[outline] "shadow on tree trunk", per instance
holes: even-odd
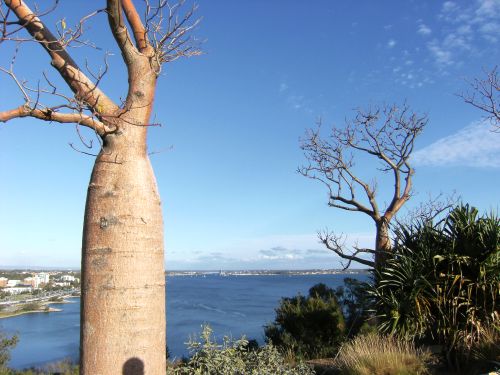
[[[123,375],[144,375],[144,365],[143,361],[138,358],[134,357],[127,360],[123,366]]]

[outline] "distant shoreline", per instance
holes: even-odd
[[[0,315],[0,319],[3,319],[10,318],[27,314],[40,313],[60,312],[64,310],[58,309],[49,307],[48,311],[44,309],[42,310],[38,310],[20,311],[16,311],[6,315]]]
[[[59,312],[63,311],[62,309],[50,307],[51,304],[67,304],[72,302],[65,300],[68,298],[74,298],[76,296],[68,295],[66,296],[62,296],[62,301],[46,301],[40,302],[40,309],[36,310],[30,310],[26,311],[18,310],[10,312],[6,312],[0,311],[0,319],[10,318],[27,314],[40,313],[44,313]],[[45,309],[46,306],[49,309]]]
[[[228,273],[237,273],[241,272],[255,274],[268,274],[272,273],[283,274],[309,274],[314,271],[318,274],[325,274],[364,273],[368,272],[368,269],[353,269],[342,270],[344,269],[293,269],[295,270],[287,269],[247,269],[249,270],[241,269],[226,269],[221,271]],[[77,268],[51,268],[33,267],[31,268],[11,266],[0,266],[0,272],[21,272],[25,273],[34,272],[82,272]],[[211,274],[220,272],[220,270],[208,269],[194,270],[178,269],[176,270],[167,270],[166,274],[190,273]]]
[[[368,274],[370,270],[366,269],[340,270],[336,269],[324,270],[318,269],[313,269],[309,270],[223,270],[217,271],[211,270],[189,271],[165,271],[165,276],[206,276],[210,275],[229,276],[264,276],[287,275],[293,276],[312,275],[349,275]]]

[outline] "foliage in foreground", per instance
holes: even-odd
[[[5,367],[0,369],[0,375],[56,375],[79,375],[79,366],[74,364],[71,360],[63,360],[58,362],[57,362],[46,365],[44,368],[32,368],[20,370],[9,369]]]
[[[374,333],[366,335],[360,335],[342,346],[335,361],[335,365],[341,370],[343,375],[420,375],[428,374],[427,364],[431,358],[430,353],[415,349],[415,347],[410,341],[403,341],[393,336],[383,336]]]
[[[335,293],[339,303],[343,309],[347,337],[352,338],[361,333],[376,332],[375,322],[373,318],[373,299],[370,294],[371,286],[371,282],[363,282],[356,279],[348,277],[344,279],[344,284],[336,288]]]
[[[6,369],[7,364],[10,359],[10,350],[15,347],[18,341],[18,337],[16,336],[9,337],[4,334],[0,331],[0,373],[7,371]]]
[[[460,205],[452,210],[445,218],[436,223],[429,221],[420,221],[401,226],[395,230],[396,236],[393,254],[378,277],[379,283],[373,291],[383,332],[397,334],[402,337],[419,339],[424,342],[441,345],[449,365],[457,370],[477,355],[485,341],[486,334],[497,329],[500,323],[498,300],[500,293],[500,221],[497,216],[489,215],[479,217],[477,209],[468,205]],[[491,345],[488,350],[495,350],[495,346]]]
[[[174,375],[294,375],[314,375],[314,371],[310,367],[303,363],[290,364],[286,362],[283,355],[273,345],[267,345],[259,349],[251,350],[248,346],[248,341],[244,338],[234,341],[225,336],[221,346],[214,341],[212,330],[208,326],[204,326],[200,338],[201,342],[196,340],[190,340],[189,346],[192,356],[187,363],[180,363],[168,372]]]
[[[275,321],[264,328],[267,341],[285,351],[289,351],[299,358],[324,358],[334,356],[345,336],[345,325],[343,313],[335,294],[334,290],[323,284],[317,284],[310,289],[307,297],[300,295],[290,298],[283,298],[276,310]]]

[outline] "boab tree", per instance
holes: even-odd
[[[301,141],[301,147],[309,164],[299,167],[299,173],[306,177],[320,181],[328,188],[328,206],[339,209],[366,214],[374,221],[376,228],[375,248],[362,248],[357,246],[351,251],[345,247],[343,236],[327,230],[318,233],[320,241],[328,248],[347,261],[345,268],[349,267],[352,261],[368,266],[377,268],[382,266],[386,254],[391,251],[391,241],[389,235],[389,224],[394,217],[411,195],[414,170],[411,166],[410,159],[416,137],[420,134],[427,123],[427,117],[413,113],[406,104],[401,109],[396,106],[372,109],[366,111],[359,109],[352,121],[348,121],[344,128],[333,128],[326,138],[321,133],[321,126],[313,130],[309,130]],[[381,209],[377,200],[377,183],[375,179],[367,183],[355,170],[355,158],[356,154],[363,154],[380,161],[380,171],[392,174],[393,187],[391,199],[387,207]]]
[[[192,19],[194,8],[189,9],[184,16],[176,16],[181,4],[170,4],[165,0],[154,2],[147,0],[141,3],[141,12],[137,11],[132,0],[107,0],[106,7],[84,17],[73,27],[67,27],[64,17],[56,26],[57,34],[52,33],[42,19],[45,14],[32,10],[23,0],[3,0],[0,9],[0,41],[20,43],[27,41],[36,42],[47,54],[51,65],[67,84],[66,91],[57,86],[44,75],[45,83],[32,88],[16,77],[14,59],[9,67],[1,69],[17,84],[24,98],[24,103],[17,107],[0,112],[0,121],[4,122],[21,117],[32,117],[46,121],[75,124],[92,129],[102,144],[96,159],[89,185],[84,220],[82,248],[82,287],[80,357],[82,374],[134,374],[141,369],[147,374],[164,374],[166,370],[165,294],[163,228],[159,194],[146,149],[146,137],[155,95],[156,82],[163,64],[183,56],[199,54],[189,32],[198,21]],[[127,70],[128,91],[123,102],[113,101],[102,89],[100,83],[107,66],[98,75],[89,70],[86,74],[70,56],[67,48],[74,44],[91,44],[82,39],[84,24],[92,18],[106,16],[110,31],[120,51]],[[61,101],[55,105],[42,104],[44,94],[51,94],[50,103]]]

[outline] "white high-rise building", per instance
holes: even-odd
[[[49,282],[50,276],[48,273],[45,273],[41,272],[43,273],[38,273],[36,276],[39,278],[40,282],[40,283],[44,283],[47,284]]]

